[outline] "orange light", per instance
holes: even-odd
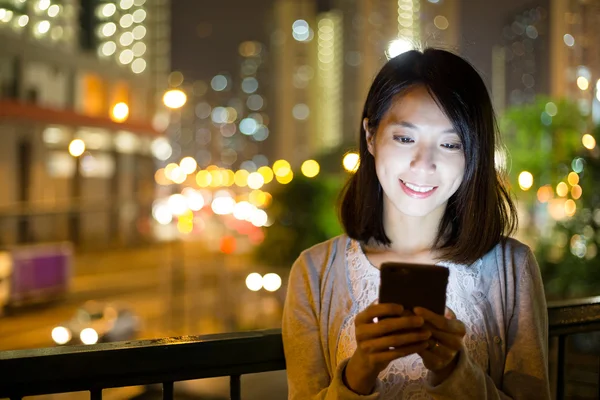
[[[235,251],[236,245],[236,241],[235,237],[231,236],[223,236],[220,242],[220,251],[223,253],[227,254],[231,254]]]

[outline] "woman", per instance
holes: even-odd
[[[442,50],[428,49],[423,52],[410,51],[388,61],[373,82],[364,107],[360,137],[360,165],[346,186],[341,205],[341,218],[346,234],[305,250],[292,267],[282,323],[290,399],[550,399],[547,362],[547,318],[546,303],[538,266],[530,248],[507,236],[516,228],[515,210],[494,163],[496,124],[491,102],[483,82],[472,66],[460,57]],[[445,316],[424,309],[404,310],[401,305],[377,304],[380,265],[387,261],[442,265],[450,269]]]

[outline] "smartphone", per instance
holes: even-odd
[[[380,284],[379,303],[394,303],[402,305],[405,310],[411,311],[416,307],[422,307],[430,310],[440,315],[444,315],[446,300],[446,292],[449,276],[449,272],[448,268],[432,265],[409,264],[405,263],[389,262],[381,264],[380,273]]]

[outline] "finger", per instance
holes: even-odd
[[[451,360],[446,361],[444,358],[430,350],[427,349],[418,353],[421,356],[423,363],[427,369],[434,371],[439,370],[446,366]]]
[[[436,329],[452,333],[463,335],[466,333],[465,325],[460,320],[456,319],[448,319],[444,317],[429,310],[419,307],[415,307],[415,314],[421,316]]]
[[[356,326],[355,331],[356,340],[361,341],[376,337],[379,337],[394,332],[419,329],[423,327],[424,323],[424,319],[421,317],[411,317],[389,318],[382,320],[375,324],[364,324]]]
[[[460,350],[463,344],[463,335],[453,334],[433,329],[432,331],[432,338],[438,342],[442,345],[456,351]]]
[[[446,306],[444,316],[448,319],[457,319],[456,315],[453,310],[447,307]]]
[[[405,346],[382,352],[376,353],[372,355],[373,360],[377,363],[388,363],[396,359],[400,358],[405,357],[412,354],[416,354],[425,350],[427,346],[427,342],[421,342],[421,343]]]
[[[361,312],[356,315],[355,324],[362,324],[373,323],[374,318],[389,317],[396,317],[401,315],[404,310],[404,307],[400,305],[392,303],[386,303],[382,304],[372,304],[365,309]]]
[[[431,337],[431,332],[427,331],[421,331],[419,332],[413,332],[396,335],[385,336],[361,342],[359,345],[362,351],[366,353],[375,353],[383,351],[388,351],[392,348],[397,348],[425,341]]]

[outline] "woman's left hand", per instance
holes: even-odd
[[[458,357],[457,356],[463,345],[463,339],[466,333],[466,329],[464,323],[457,319],[455,313],[450,309],[446,307],[444,316],[440,315],[421,307],[417,307],[413,310],[416,315],[424,318],[426,324],[433,334],[429,340],[430,347],[418,353],[421,357],[425,367],[433,373],[430,376],[430,384],[437,385],[446,379],[453,371],[457,364]]]

